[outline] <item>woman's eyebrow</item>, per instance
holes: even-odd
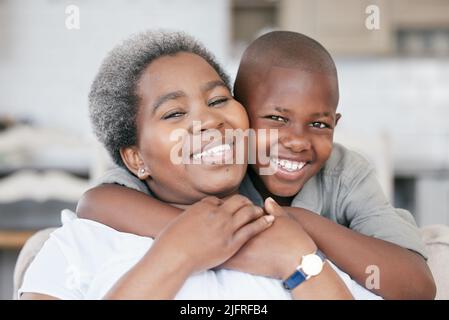
[[[175,92],[170,92],[166,94],[162,95],[157,98],[155,103],[153,105],[153,114],[157,109],[157,108],[167,101],[171,100],[175,100],[182,97],[184,97],[187,95],[182,91],[173,91]]]
[[[216,80],[208,82],[206,84],[201,87],[201,89],[203,92],[207,92],[219,86],[221,86],[227,89],[229,89],[228,88],[223,81],[219,80]]]
[[[282,113],[290,113],[290,110],[287,108],[282,107],[278,106],[275,106],[274,109],[279,112]]]
[[[153,111],[154,113],[157,109],[159,107],[164,103],[170,100],[175,100],[182,97],[186,97],[186,94],[182,91],[178,91],[170,92],[166,94],[162,95],[157,98],[155,103],[153,105]],[[226,87],[224,88],[228,89],[228,88],[223,81],[219,80],[216,80],[208,82],[200,88],[204,92],[210,91],[218,86]]]

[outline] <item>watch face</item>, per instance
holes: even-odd
[[[318,255],[314,254],[311,254],[304,256],[302,260],[301,267],[304,273],[309,276],[314,276],[319,274],[322,270],[323,266],[323,262],[321,258]]]

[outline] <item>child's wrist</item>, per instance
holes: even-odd
[[[278,278],[284,280],[288,278],[296,269],[301,263],[302,257],[309,254],[316,252],[317,248],[313,241],[310,240],[306,243],[298,247],[291,252],[290,252],[288,256],[281,260],[281,264],[279,267]]]

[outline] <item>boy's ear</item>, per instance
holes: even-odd
[[[129,147],[121,148],[120,153],[122,160],[128,169],[134,174],[141,180],[147,179],[151,174],[150,170],[145,164],[143,160],[137,147],[135,146],[131,146]]]
[[[336,113],[335,126],[337,125],[341,117],[341,114],[340,113]]]

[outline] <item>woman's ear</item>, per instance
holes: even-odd
[[[128,169],[137,176],[140,180],[144,180],[148,178],[151,174],[150,170],[145,164],[143,160],[137,147],[135,146],[120,148],[120,153],[122,160]]]

